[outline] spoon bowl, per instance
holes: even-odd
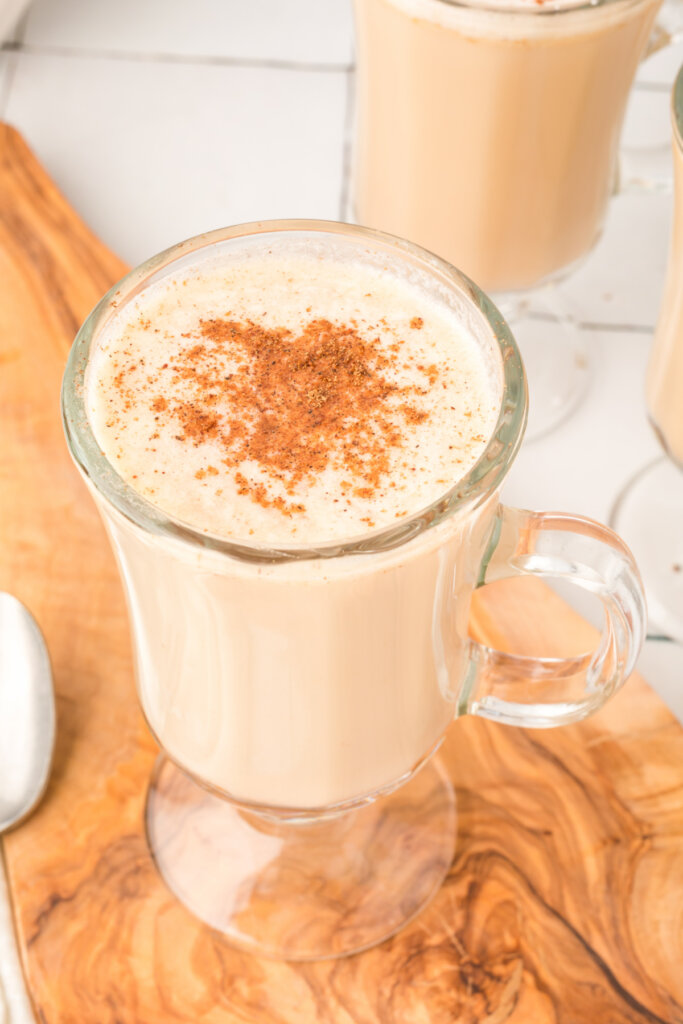
[[[40,800],[47,786],[55,743],[56,717],[51,665],[44,638],[35,620],[25,606],[10,594],[0,592],[0,832],[10,829],[26,818]]]

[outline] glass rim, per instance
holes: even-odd
[[[428,0],[452,8],[496,14],[502,14],[517,16],[548,17],[580,12],[611,6],[632,4],[633,6],[646,0],[579,0],[575,3],[565,3],[559,6],[556,0],[529,0],[528,4],[521,0],[517,0],[513,5],[507,0],[477,2],[477,0]]]
[[[466,275],[435,255],[403,239],[360,226],[326,220],[273,220],[246,223],[203,233],[179,243],[146,260],[118,281],[93,308],[78,332],[71,348],[63,379],[61,397],[62,419],[68,448],[79,470],[104,500],[126,518],[146,532],[228,555],[241,561],[269,563],[339,557],[354,554],[378,553],[400,546],[458,512],[477,507],[491,495],[501,483],[521,444],[526,424],[528,407],[526,380],[521,357],[508,324],[493,303]],[[490,334],[500,360],[502,384],[499,416],[485,449],[471,470],[434,501],[393,525],[372,529],[359,535],[315,545],[266,545],[233,540],[202,531],[170,515],[141,495],[117,473],[102,451],[92,431],[85,404],[85,378],[92,344],[99,330],[116,309],[139,293],[149,279],[185,256],[224,241],[264,234],[316,232],[364,240],[375,249],[389,251],[395,256],[402,253],[453,288],[473,307]]]

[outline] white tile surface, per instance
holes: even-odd
[[[530,444],[525,442],[505,485],[504,498],[509,503],[529,508],[574,512],[607,521],[613,502],[622,486],[637,468],[661,454],[659,446],[647,422],[643,393],[643,380],[650,340],[646,334],[596,332],[592,337],[593,374],[587,396],[572,418],[553,433]]]
[[[324,63],[349,63],[352,52],[352,24],[349,0],[192,0],[119,0],[115,3],[98,0],[36,0],[29,15],[25,42],[31,45],[150,54],[169,54],[230,57],[248,60],[259,59]]]
[[[182,238],[219,225],[273,217],[337,217],[341,192],[346,73],[160,64],[134,61],[21,54],[7,107],[7,119],[19,127],[79,213],[104,240],[129,262],[136,262]]]
[[[671,209],[670,182],[672,166],[671,157],[670,90],[679,66],[683,63],[683,42],[655,55],[641,65],[636,86],[628,105],[622,138],[621,178],[630,193],[613,198],[609,208],[603,237],[594,251],[566,284],[566,289],[576,306],[579,317],[585,321],[601,324],[632,324],[652,327],[656,322],[667,258]],[[637,184],[649,178],[655,187],[651,194]]]
[[[639,83],[669,83],[673,81],[678,69],[683,63],[683,40],[658,51],[642,62],[637,77]],[[683,12],[679,4],[676,0],[668,5],[672,18],[672,23],[676,22],[683,29]]]
[[[564,285],[575,306],[577,317],[584,322],[602,324],[628,324],[651,328],[656,322],[666,268],[671,211],[670,195],[620,195],[611,201],[603,237],[585,262]]]
[[[655,82],[639,82],[633,90],[627,108],[622,143],[628,145],[662,145],[669,146],[671,139],[671,123],[670,116],[673,75]]]

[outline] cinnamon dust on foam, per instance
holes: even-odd
[[[193,343],[147,379],[148,388],[156,394],[149,402],[157,425],[177,427],[176,441],[197,446],[207,441],[218,444],[224,465],[233,472],[238,491],[264,507],[275,508],[287,517],[306,510],[297,498],[302,486],[331,467],[343,474],[341,494],[372,499],[390,471],[390,454],[405,444],[404,427],[423,423],[430,414],[420,401],[439,378],[437,366],[416,364],[425,377],[425,386],[396,384],[386,374],[399,363],[401,346],[397,341],[383,348],[378,338],[362,337],[354,323],[338,324],[322,318],[311,319],[298,334],[285,327],[269,328],[248,320],[200,319],[196,332],[181,335]],[[129,375],[140,363],[132,360],[113,379],[125,409],[142,397],[126,383]],[[270,493],[265,483],[248,479],[246,465],[257,464],[265,476],[278,484],[288,497]],[[197,478],[219,475],[215,465],[197,472]],[[422,317],[410,320],[411,329],[422,329]],[[180,384],[181,398],[171,397]],[[140,324],[150,330],[149,319]]]

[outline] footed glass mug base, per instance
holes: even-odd
[[[456,831],[454,790],[438,759],[430,761],[397,790],[335,815],[305,818],[281,817],[249,811],[201,787],[167,758],[159,756],[148,792],[146,818],[148,842],[157,867],[170,890],[192,913],[242,949],[295,962],[346,956],[374,946],[398,931],[426,906],[440,887],[452,863]]]

